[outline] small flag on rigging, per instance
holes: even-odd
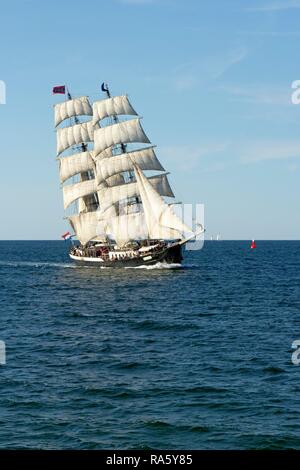
[[[69,233],[71,232],[67,232],[65,233],[61,236],[65,241],[72,238],[71,234]]]
[[[256,245],[255,240],[252,240],[251,247],[249,248],[254,249],[256,248]]]
[[[105,83],[103,82],[101,86],[101,90],[104,92],[109,92],[107,85],[106,86],[105,88]]]
[[[65,94],[65,86],[57,86],[53,87],[53,91],[52,89],[53,94]]]

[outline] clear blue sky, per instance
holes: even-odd
[[[158,145],[158,155],[166,169],[171,172],[170,180],[178,200],[188,203],[205,203],[207,235],[221,233],[224,239],[298,239],[300,231],[299,198],[300,156],[300,107],[291,103],[291,83],[300,77],[299,45],[300,37],[300,1],[282,0],[225,1],[177,0],[63,0],[57,1],[11,0],[1,4],[0,52],[0,79],[7,83],[7,105],[0,105],[1,163],[1,239],[57,239],[69,225],[63,219],[62,197],[58,181],[58,170],[55,158],[55,134],[53,130],[53,105],[57,98],[51,94],[52,86],[67,83],[74,94],[89,94],[92,99],[101,97],[100,84],[105,79],[114,94],[128,92],[134,106],[143,117],[143,125],[152,142]]]

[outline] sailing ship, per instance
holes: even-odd
[[[72,260],[82,264],[96,264],[107,267],[154,265],[159,262],[181,264],[183,247],[188,242],[204,231],[203,226],[198,224],[196,232],[186,225],[174,209],[174,203],[168,203],[166,199],[175,197],[167,177],[167,173],[160,162],[151,143],[141,125],[141,119],[132,106],[127,95],[111,96],[108,85],[103,83],[101,88],[106,97],[91,103],[88,96],[72,97],[66,86],[53,88],[53,92],[66,94],[65,101],[54,104],[55,124],[57,139],[57,155],[60,179],[66,216],[80,244],[72,244],[69,255]],[[157,172],[149,176],[149,172]]]

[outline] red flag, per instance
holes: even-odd
[[[53,94],[65,94],[65,86],[54,86],[52,92],[53,90]]]
[[[66,240],[70,238],[71,238],[71,236],[70,232],[67,232],[63,234],[62,237],[65,241]]]

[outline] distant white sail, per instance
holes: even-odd
[[[54,106],[55,122],[55,127],[57,127],[60,123],[66,119],[76,116],[84,115],[89,116],[93,114],[93,111],[87,96],[83,96],[81,97],[72,99],[59,103]]]
[[[57,155],[59,155],[65,150],[71,146],[93,141],[94,135],[94,127],[91,121],[86,122],[62,128],[57,129]]]
[[[94,178],[90,180],[83,181],[73,184],[64,186],[63,189],[64,209],[65,209],[73,202],[79,198],[83,197],[96,192],[97,188],[96,182]]]
[[[150,170],[165,171],[161,164],[157,158],[155,153],[152,147],[147,148],[130,152],[121,154],[110,158],[96,159],[96,166],[97,182],[99,183],[105,180],[111,176],[118,173],[129,171],[133,171],[133,162],[137,163],[141,169],[146,170]]]
[[[192,233],[193,231],[183,223],[181,219],[175,214],[170,206],[165,202],[156,189],[151,185],[149,181],[144,175],[139,167],[135,163],[134,167],[136,178],[145,214],[145,217],[148,229],[149,235],[152,238],[157,238],[157,231],[159,226],[170,229],[170,235],[176,233],[180,234],[185,232]]]
[[[68,217],[74,231],[78,239],[83,245],[92,239],[97,238],[106,238],[106,231],[107,223],[103,221],[101,223],[97,217],[97,211],[93,212],[88,212]]]
[[[62,157],[59,160],[60,181],[63,183],[64,182],[71,177],[79,173],[84,172],[95,169],[95,165],[90,153],[90,152],[86,151],[86,152],[77,153],[70,156]]]
[[[125,199],[139,196],[139,187],[137,182],[134,182],[125,184],[111,187],[101,186],[103,187],[97,191],[100,203],[101,209],[104,211],[114,204]],[[164,196],[170,197],[174,197],[174,195],[169,184],[167,177],[165,174],[149,178],[149,185],[154,187],[158,193]]]
[[[135,142],[150,143],[150,142],[143,129],[140,123],[140,118],[136,119],[133,119],[111,125],[95,130],[94,135],[94,153],[95,157],[105,150],[115,145],[123,143],[133,143]]]
[[[133,108],[128,99],[127,95],[122,96],[118,96],[110,98],[104,100],[100,100],[93,103],[93,124],[105,118],[110,116],[123,115],[137,115],[136,111]]]

